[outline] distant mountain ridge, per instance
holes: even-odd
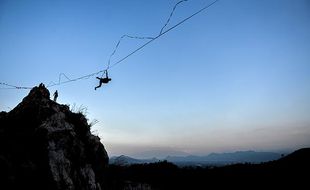
[[[238,152],[228,153],[212,153],[206,156],[194,156],[194,155],[183,157],[167,156],[166,160],[174,163],[179,162],[208,162],[213,163],[211,162],[234,163],[247,163],[245,162],[251,163],[255,163],[266,162],[279,159],[282,155],[278,153],[269,152],[265,152],[245,151],[236,151]]]
[[[164,160],[180,165],[223,165],[235,163],[258,163],[272,161],[281,158],[281,154],[272,152],[267,152],[245,151],[239,151],[231,153],[212,153],[206,156],[197,156],[193,155],[185,156],[167,156]],[[156,158],[148,159],[138,159],[123,155],[118,157],[112,157],[110,160],[110,164],[123,165],[137,164],[146,163],[153,163],[161,160]]]
[[[122,166],[124,165],[139,164],[148,163],[152,163],[159,162],[160,160],[156,158],[148,159],[136,159],[128,156],[122,155],[120,156],[115,156],[110,158],[109,160],[109,164],[113,164]]]
[[[195,189],[280,189],[306,189],[309,183],[309,179],[308,174],[310,170],[310,148],[302,148],[291,153],[276,160],[257,164],[243,163],[233,164],[217,167],[179,167],[170,162],[164,161],[156,163],[132,165],[124,167],[122,166],[112,165],[108,168],[113,172],[113,184],[123,184],[126,186],[130,182],[131,187],[138,187],[136,188],[126,188],[129,189],[155,189],[159,190],[174,189],[182,190]],[[249,152],[247,151],[241,153],[242,154]],[[238,151],[236,155],[241,154]],[[249,153],[254,154],[251,150]],[[231,155],[235,153],[227,153]],[[146,188],[138,188],[142,186]]]

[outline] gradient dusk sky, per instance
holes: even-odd
[[[93,77],[88,79],[49,88],[51,93],[58,89],[60,103],[87,107],[89,120],[96,119],[100,122],[93,127],[94,132],[100,136],[110,156],[124,154],[137,157],[159,156],[160,153],[176,155],[185,154],[203,155],[212,152],[223,152],[241,150],[262,150],[266,151],[289,150],[310,146],[310,0],[220,0],[210,8],[166,34],[110,70],[111,83],[95,91],[98,81]],[[119,38],[124,34],[139,36],[157,36],[178,0],[8,0],[0,0],[0,82],[21,86],[35,86],[42,82],[48,84],[52,81],[57,82],[59,73],[64,73],[71,78],[75,78],[104,69],[111,54]],[[0,110],[8,111],[12,109],[28,94],[29,90],[0,89]],[[190,0],[179,5],[168,27],[172,26],[212,1],[206,0]],[[142,40],[124,39],[112,60],[114,62],[122,58],[146,41]]]

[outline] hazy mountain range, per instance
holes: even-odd
[[[157,162],[161,160],[166,160],[175,164],[180,165],[223,165],[235,163],[257,163],[266,162],[274,160],[281,158],[281,153],[267,152],[243,151],[238,151],[231,153],[212,153],[206,156],[197,156],[193,155],[185,156],[167,156],[166,158],[162,159],[153,158],[149,159],[138,159],[123,155],[121,156],[115,156],[110,158],[110,164],[122,165],[126,165],[146,163],[152,163]]]
[[[110,164],[121,165],[126,165],[137,164],[150,163],[154,163],[160,161],[160,160],[156,158],[148,159],[138,159],[123,155],[119,156],[115,156],[110,158],[109,161]]]
[[[136,164],[123,166],[115,165],[110,165],[108,168],[110,176],[110,182],[120,189],[160,190],[173,189],[183,190],[194,189],[248,189],[262,189],[287,189],[288,186],[292,189],[305,189],[309,183],[309,178],[307,174],[310,169],[310,148],[303,148],[273,161],[256,164],[233,164],[217,167],[179,167],[170,162],[164,161],[146,164]],[[237,157],[241,155],[252,155],[260,157],[260,155],[271,155],[260,152],[247,151],[221,154],[211,154],[210,157],[213,158],[219,156],[222,158],[228,156],[228,158]],[[267,157],[263,156],[264,160]]]

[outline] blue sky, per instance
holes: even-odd
[[[92,128],[100,136],[110,155],[126,154],[133,156],[155,156],[162,152],[174,152],[174,154],[203,154],[239,150],[273,150],[294,149],[310,145],[310,53],[310,3],[306,0],[234,0],[221,0],[211,8],[163,36],[110,70],[111,84],[94,91],[98,81],[93,77],[89,79],[50,88],[51,93],[58,89],[60,103],[87,107],[89,120],[96,119],[100,121]],[[176,1],[172,0],[145,1],[139,0],[122,1],[118,0],[63,1],[31,0],[26,1],[0,0],[0,81],[20,86],[34,86],[43,81],[46,85],[52,81],[57,82],[59,73],[65,73],[68,77],[73,78],[105,69],[109,57],[119,38],[124,34],[143,36],[156,36],[167,19]],[[191,0],[181,4],[176,11],[168,27],[175,24],[212,1],[204,0]],[[27,90],[14,90],[0,89],[0,109],[8,111],[16,106],[28,92]],[[125,39],[112,59],[112,63],[120,59],[146,41]]]

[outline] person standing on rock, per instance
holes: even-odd
[[[58,91],[56,90],[53,95],[54,96],[54,100],[56,103],[58,96]]]

